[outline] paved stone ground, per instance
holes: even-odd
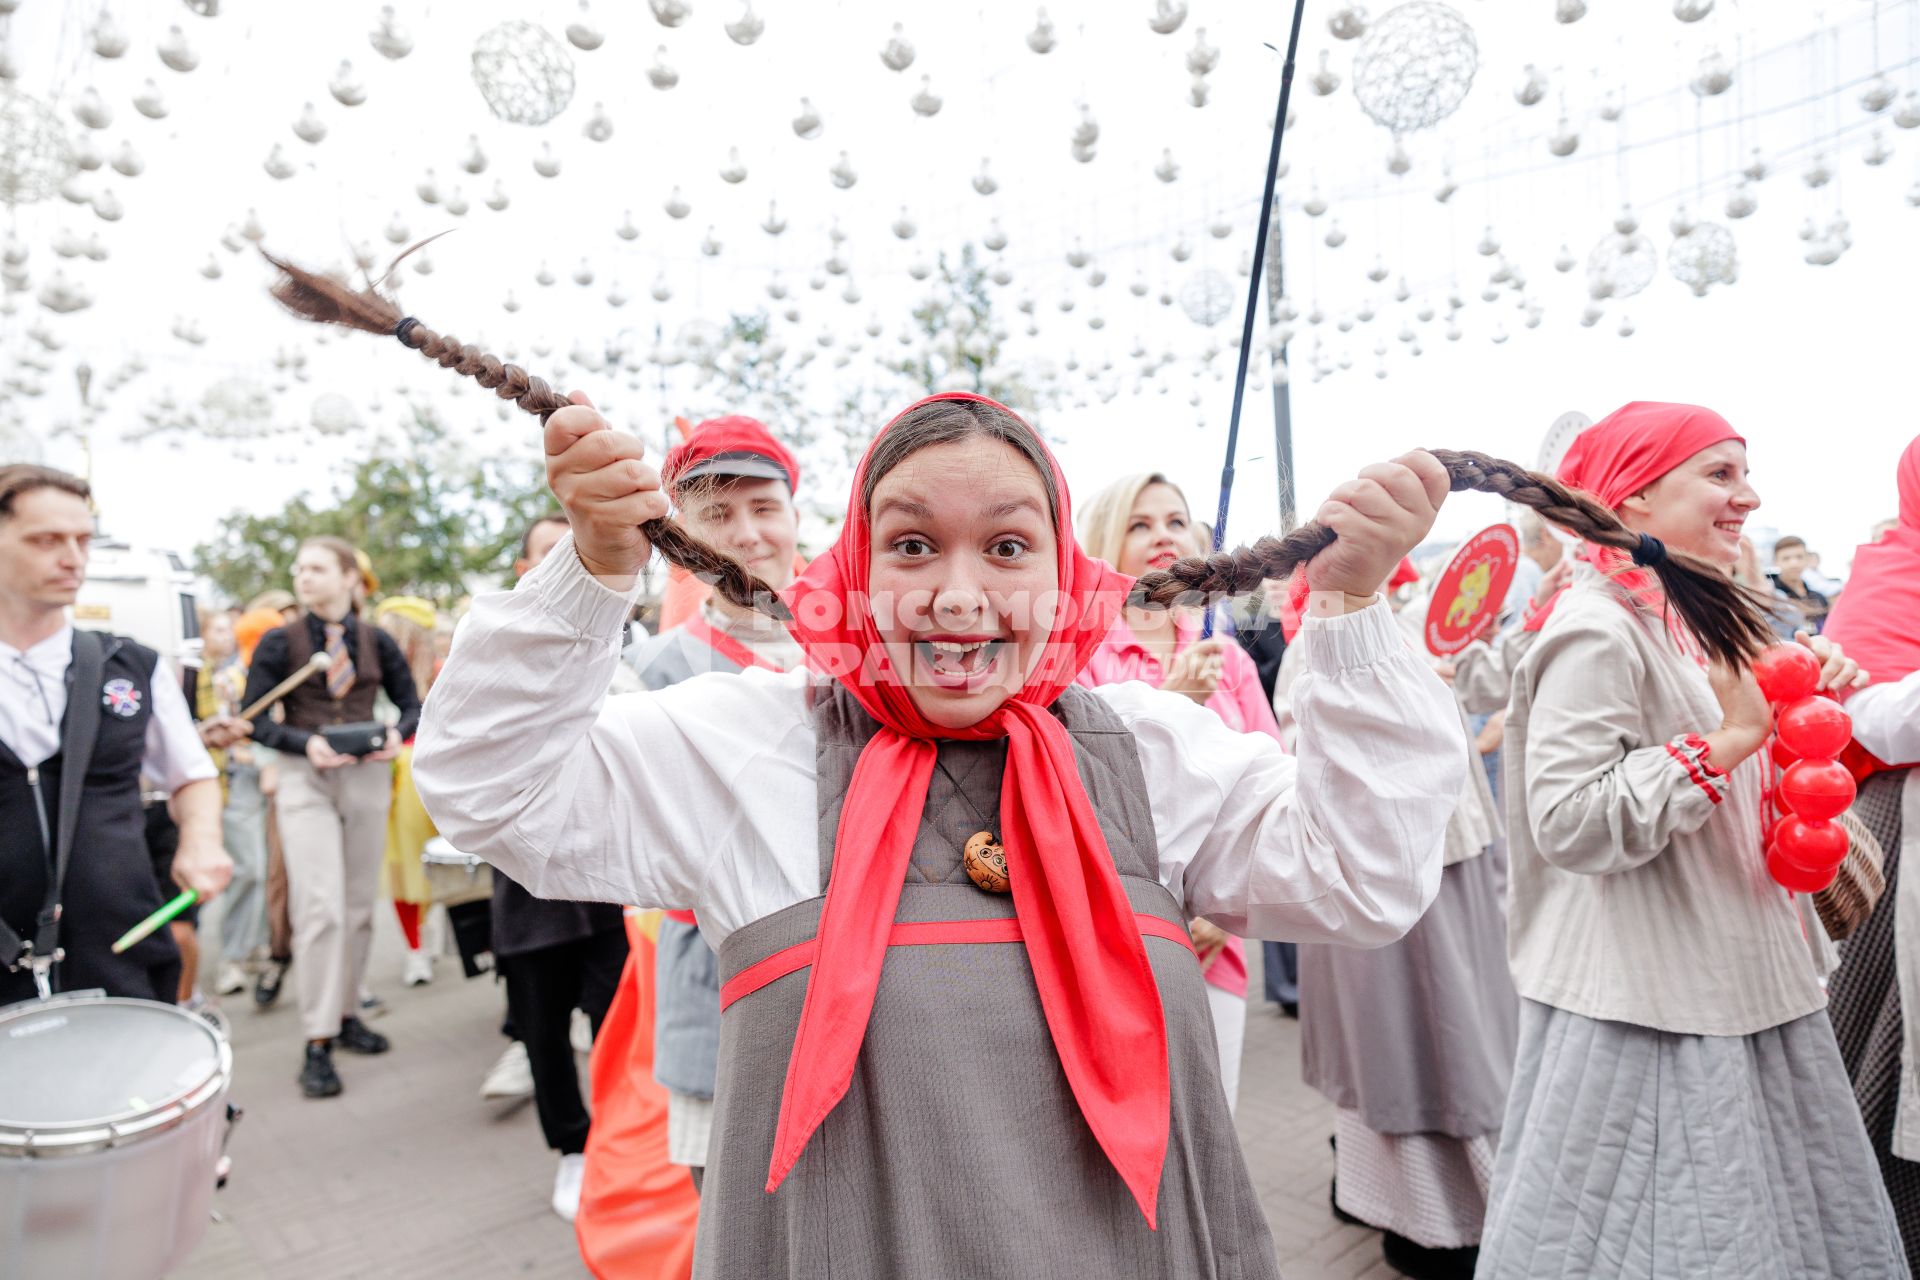
[[[372,1024],[393,1039],[393,1052],[379,1059],[337,1055],[346,1092],[333,1100],[307,1101],[294,1087],[301,1045],[290,987],[283,1007],[260,1016],[245,996],[232,999],[236,1102],[247,1113],[232,1137],[233,1178],[215,1200],[221,1217],[177,1276],[182,1280],[344,1280],[353,1276],[433,1280],[584,1276],[570,1229],[547,1208],[555,1160],[544,1148],[531,1106],[488,1103],[478,1098],[479,1081],[504,1044],[498,1032],[505,997],[489,978],[463,980],[456,958],[442,958],[434,984],[411,990],[400,985],[398,929],[384,907],[379,911],[372,977],[391,1010]],[[1382,1262],[1376,1233],[1339,1224],[1328,1211],[1330,1108],[1299,1080],[1298,1025],[1257,1001],[1249,1015],[1238,1118],[1252,1173],[1290,1280],[1379,1280],[1396,1275]]]

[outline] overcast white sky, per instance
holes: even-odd
[[[998,292],[1012,360],[1060,369],[1067,400],[1043,419],[1082,498],[1121,471],[1170,470],[1210,517],[1231,401],[1231,318],[1206,330],[1156,300],[1209,267],[1243,290],[1271,112],[1288,7],[1273,0],[1198,0],[1175,35],[1150,32],[1151,0],[1050,3],[1059,46],[1042,58],[1023,43],[1036,18],[1029,4],[761,4],[765,35],[743,48],[723,33],[744,0],[695,0],[687,23],[668,30],[640,3],[592,6],[606,44],[570,54],[579,80],[572,105],[544,129],[509,126],[491,117],[468,76],[472,41],[496,21],[525,18],[560,34],[578,4],[400,0],[394,7],[417,47],[391,62],[368,46],[377,4],[288,5],[228,0],[213,20],[166,1],[26,0],[3,27],[25,91],[68,106],[89,85],[114,109],[102,151],[130,142],[147,162],[141,177],[94,173],[128,208],[117,224],[57,199],[6,214],[10,234],[28,247],[32,289],[0,323],[0,356],[46,392],[2,407],[54,462],[78,466],[73,364],[96,369],[93,474],[110,530],[186,550],[232,508],[269,509],[302,489],[321,490],[359,448],[302,429],[322,392],[345,394],[375,424],[400,412],[402,392],[430,399],[483,450],[537,451],[535,430],[420,360],[370,338],[319,339],[267,302],[264,269],[218,242],[255,209],[272,249],[319,262],[342,262],[356,240],[391,255],[381,231],[397,214],[411,236],[462,228],[429,250],[433,275],[402,269],[404,302],[440,328],[511,349],[536,372],[562,370],[569,350],[761,307],[774,272],[791,288],[793,346],[834,338],[816,365],[816,388],[831,391],[830,357],[860,343],[843,378],[867,369],[921,296],[908,264],[1004,228],[1012,283]],[[1558,26],[1546,1],[1460,0],[1480,49],[1477,81],[1458,115],[1405,141],[1411,172],[1387,173],[1388,135],[1361,115],[1350,89],[1355,44],[1332,40],[1319,1],[1310,5],[1283,194],[1289,290],[1302,314],[1318,300],[1327,322],[1295,321],[1293,411],[1302,508],[1364,463],[1418,444],[1480,448],[1531,462],[1547,424],[1569,408],[1599,416],[1627,399],[1684,399],[1716,407],[1749,437],[1764,522],[1808,537],[1835,569],[1894,502],[1892,460],[1918,429],[1911,391],[1920,288],[1920,133],[1861,110],[1859,82],[1883,66],[1900,93],[1915,89],[1917,0],[1837,0],[1825,8],[1723,1],[1703,23],[1679,24],[1665,2],[1600,3],[1579,23]],[[1551,267],[1562,242],[1583,262],[1627,201],[1665,258],[1676,206],[1719,220],[1731,180],[1756,146],[1774,161],[1755,215],[1738,222],[1739,282],[1695,299],[1662,269],[1648,290],[1582,328],[1586,273]],[[120,441],[162,395],[188,405],[231,378],[271,391],[284,435],[246,451],[192,437]],[[627,374],[562,373],[651,437],[693,398],[686,372]],[[1250,389],[1231,536],[1247,539],[1275,523],[1270,392]],[[1489,225],[1545,318],[1526,330],[1518,291],[1480,301],[1492,260],[1474,250]],[[1835,265],[1806,265],[1799,228],[1846,215],[1855,244]],[[91,310],[53,317],[32,300],[56,266],[94,293]],[[1205,109],[1187,104],[1196,27],[1221,51]],[[1735,67],[1734,90],[1702,102],[1684,86],[1713,49]],[[862,301],[842,302],[845,276],[811,290],[837,223]],[[87,32],[106,9],[132,38],[127,55],[109,63],[90,53]],[[1490,498],[1450,502],[1442,529],[1463,534],[1501,514]],[[50,246],[65,227],[109,245],[108,261],[58,260]],[[201,57],[191,75],[164,67],[154,49],[177,24]],[[344,57],[368,87],[365,106],[341,107],[326,87]],[[1081,102],[1102,130],[1092,164],[1067,154]],[[427,170],[472,206],[463,218],[415,197]],[[918,52],[903,74],[877,57],[895,20]],[[1530,62],[1550,76],[1548,97],[1524,110],[1512,93]],[[1307,374],[1315,336],[1353,368],[1317,383]],[[131,100],[150,77],[172,105],[165,120],[144,119]],[[805,94],[826,120],[823,136],[805,142],[789,126]],[[313,147],[289,128],[309,100],[330,131]],[[1306,85],[1323,48],[1343,85],[1324,99]],[[663,93],[644,77],[659,45],[682,78]],[[1563,110],[1581,145],[1565,160],[1545,148]],[[1077,239],[1109,278],[1097,288],[1065,259]],[[1176,361],[1147,380],[1127,353],[1137,343]],[[908,107],[924,73],[945,105],[930,119]],[[843,148],[859,176],[852,190],[834,188],[827,171]],[[1443,337],[1448,290],[1465,299],[1459,342]],[[1816,191],[1799,177],[1819,149],[1836,177]],[[101,381],[133,355],[147,371],[102,395]],[[604,144],[581,136],[599,102],[616,127]],[[261,166],[275,143],[299,170],[277,182]],[[478,177],[459,169],[472,134],[491,162]],[[307,355],[305,383],[272,367],[281,351]],[[198,323],[208,340],[194,347],[169,335],[177,317]],[[776,239],[758,229],[773,198],[791,225]],[[984,198],[968,184],[986,156],[1000,189]],[[737,187],[718,178],[733,146],[749,171]],[[1876,128],[1894,156],[1876,168],[1863,158]],[[1446,167],[1462,187],[1445,206],[1431,198]],[[1182,168],[1172,185],[1152,176],[1165,147]],[[1377,318],[1342,334],[1335,322],[1371,303]],[[661,208],[676,185],[693,210],[678,222]],[[1594,114],[1609,92],[1629,105],[1617,123]],[[563,164],[550,180],[531,165],[546,144]],[[904,205],[919,231],[905,242],[888,230]],[[1033,298],[1039,336],[1025,337],[1018,299]],[[513,202],[497,214],[481,202],[499,181]],[[1317,220],[1301,209],[1316,186],[1332,207]],[[630,243],[612,234],[629,208],[642,234]],[[1322,242],[1334,217],[1350,237],[1337,251]],[[15,363],[24,352],[54,367],[37,377]],[[584,289],[569,278],[584,257],[596,278]],[[63,343],[50,353],[26,334],[34,327]],[[606,305],[616,277],[633,301]],[[710,227],[723,252],[698,252]]]

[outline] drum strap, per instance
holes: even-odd
[[[62,763],[56,834],[45,900],[36,921],[35,935],[29,945],[0,919],[0,955],[6,956],[9,969],[19,968],[35,958],[57,959],[64,877],[69,865],[85,784],[101,721],[102,704],[97,692],[103,675],[106,651],[102,637],[93,632],[76,628],[73,634],[73,658],[68,670],[69,697],[63,727]]]

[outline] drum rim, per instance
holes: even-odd
[[[190,1019],[211,1036],[216,1046],[217,1064],[206,1080],[181,1094],[143,1110],[107,1121],[95,1119],[33,1125],[0,1117],[0,1156],[42,1158],[81,1155],[126,1146],[180,1126],[230,1089],[233,1065],[232,1045],[218,1028],[191,1013],[161,1002],[122,997],[55,996],[47,1000],[30,1002],[0,1010],[0,1021],[8,1016],[41,1012],[55,1005],[91,1006],[113,1005],[168,1009]]]

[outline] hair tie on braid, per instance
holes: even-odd
[[[1645,567],[1657,567],[1668,560],[1668,551],[1666,545],[1660,540],[1644,533],[1639,535],[1638,539],[1630,554],[1631,559],[1634,564]]]
[[[1757,597],[1717,567],[1628,529],[1610,509],[1591,496],[1513,463],[1471,451],[1430,450],[1449,474],[1451,491],[1470,489],[1499,495],[1596,545],[1626,553],[1657,576],[1666,603],[1714,660],[1743,667],[1772,640],[1772,631]],[[1136,581],[1129,603],[1138,608],[1209,604],[1223,597],[1251,593],[1266,579],[1285,579],[1336,539],[1332,530],[1310,521],[1279,538],[1263,537],[1250,547],[1177,561],[1166,569],[1145,574]]]
[[[417,318],[402,315],[394,302],[374,289],[357,290],[338,279],[305,270],[261,250],[264,257],[284,274],[271,288],[272,296],[291,312],[304,319],[390,336],[441,365],[476,381],[541,419],[567,405],[567,398],[517,365],[504,363],[470,345],[436,333]],[[732,556],[701,541],[677,523],[663,517],[640,526],[651,543],[668,562],[711,584],[716,594],[731,603],[787,622],[792,615],[771,588]]]

